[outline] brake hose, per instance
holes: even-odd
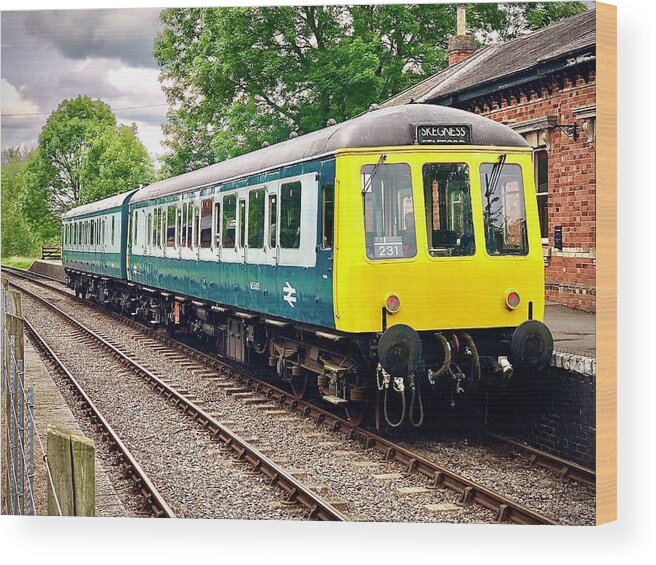
[[[477,349],[473,340],[471,336],[467,333],[463,333],[462,336],[463,340],[469,348],[471,352],[472,356],[472,368],[474,372],[474,377],[476,381],[479,381],[481,376],[480,361]]]
[[[411,401],[409,415],[409,420],[414,427],[420,427],[423,423],[424,417],[424,413],[419,384],[415,380],[414,375],[409,375],[409,385],[412,393],[411,396]],[[419,419],[415,421],[414,414],[415,400],[417,400],[419,408]]]

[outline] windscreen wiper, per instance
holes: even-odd
[[[371,188],[372,183],[374,178],[383,164],[387,157],[386,153],[381,155],[377,163],[374,167],[370,175],[362,189],[362,195],[364,196]]]

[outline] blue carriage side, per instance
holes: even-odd
[[[135,191],[134,190],[76,208],[64,214],[62,220],[62,263],[66,272],[75,271],[124,280],[126,279],[126,251],[128,224],[128,203]]]
[[[161,190],[146,188],[138,192],[129,204],[131,230],[127,244],[127,278],[131,282],[181,296],[235,309],[327,328],[335,328],[333,305],[333,264],[332,231],[326,234],[326,225],[332,230],[332,217],[327,223],[323,217],[326,209],[331,210],[334,197],[335,159],[331,157],[308,161],[222,182],[206,184],[199,188],[178,190],[174,187]]]

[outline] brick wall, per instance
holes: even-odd
[[[538,87],[497,95],[491,100],[462,107],[511,126],[515,124],[548,116],[556,116],[558,124],[577,124],[579,137],[576,142],[563,131],[553,128],[548,129],[550,140],[548,155],[548,187],[549,243],[544,246],[546,294],[547,299],[567,306],[589,311],[595,311],[596,264],[595,259],[595,212],[595,147],[582,128],[583,122],[576,115],[574,110],[595,103],[595,80],[594,71],[590,71],[585,78],[580,75],[553,81]],[[554,226],[562,226],[563,240],[563,251],[554,249]]]
[[[537,448],[590,468],[595,468],[596,450],[596,409],[595,378],[553,368],[537,376],[514,376],[509,387],[488,396],[488,427],[492,431],[516,437]]]

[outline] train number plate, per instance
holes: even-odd
[[[403,249],[402,237],[396,236],[389,236],[385,237],[374,237],[374,258],[378,259],[381,258],[396,258],[404,256]]]

